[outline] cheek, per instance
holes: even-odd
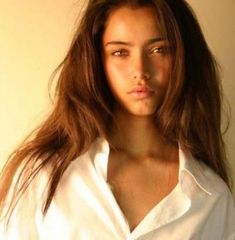
[[[125,68],[126,64],[123,64],[123,62],[116,60],[117,61],[113,60],[109,60],[111,61],[107,61],[106,64],[107,73],[111,74],[120,75],[125,74]]]
[[[115,85],[123,85],[126,81],[128,77],[128,67],[122,64],[123,63],[113,62],[106,62],[105,67],[104,65],[106,77],[107,77],[108,84],[112,86]]]
[[[167,85],[167,84],[169,81],[171,69],[171,64],[170,60],[167,60],[167,59],[163,61],[158,61],[154,62],[154,60],[151,65],[153,70],[152,71],[153,75],[154,75],[158,82],[158,84],[163,85]]]

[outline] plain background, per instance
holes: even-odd
[[[58,0],[55,2],[47,0],[34,1],[30,0],[0,0],[0,114],[0,168],[4,163],[8,156],[27,134],[37,126],[47,114],[51,106],[48,89],[48,82],[51,74],[56,67],[64,57],[68,48],[78,21],[78,17],[80,10],[81,1],[69,0]],[[235,0],[188,0],[195,11],[210,47],[222,67],[222,82],[225,95],[231,107],[231,116],[229,129],[225,136],[226,145],[229,158],[232,168],[235,169],[235,81],[235,10]]]

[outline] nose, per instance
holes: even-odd
[[[149,63],[147,57],[144,53],[139,53],[135,55],[132,60],[132,73],[131,71],[132,79],[133,79],[137,81],[146,81],[150,79],[150,74]]]

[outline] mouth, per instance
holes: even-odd
[[[154,92],[150,87],[146,86],[136,86],[138,87],[134,87],[130,92],[127,93],[130,95],[135,99],[139,100],[151,97],[152,96]]]

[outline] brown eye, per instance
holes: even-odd
[[[154,48],[152,51],[152,53],[162,53],[163,52],[163,48],[161,47],[157,47],[159,48]]]
[[[128,56],[128,51],[124,49],[122,49],[112,52],[112,55],[115,56]]]
[[[167,53],[168,49],[168,47],[166,46],[159,46],[161,47],[156,47],[152,49],[151,49],[150,53],[153,54],[162,54]]]

